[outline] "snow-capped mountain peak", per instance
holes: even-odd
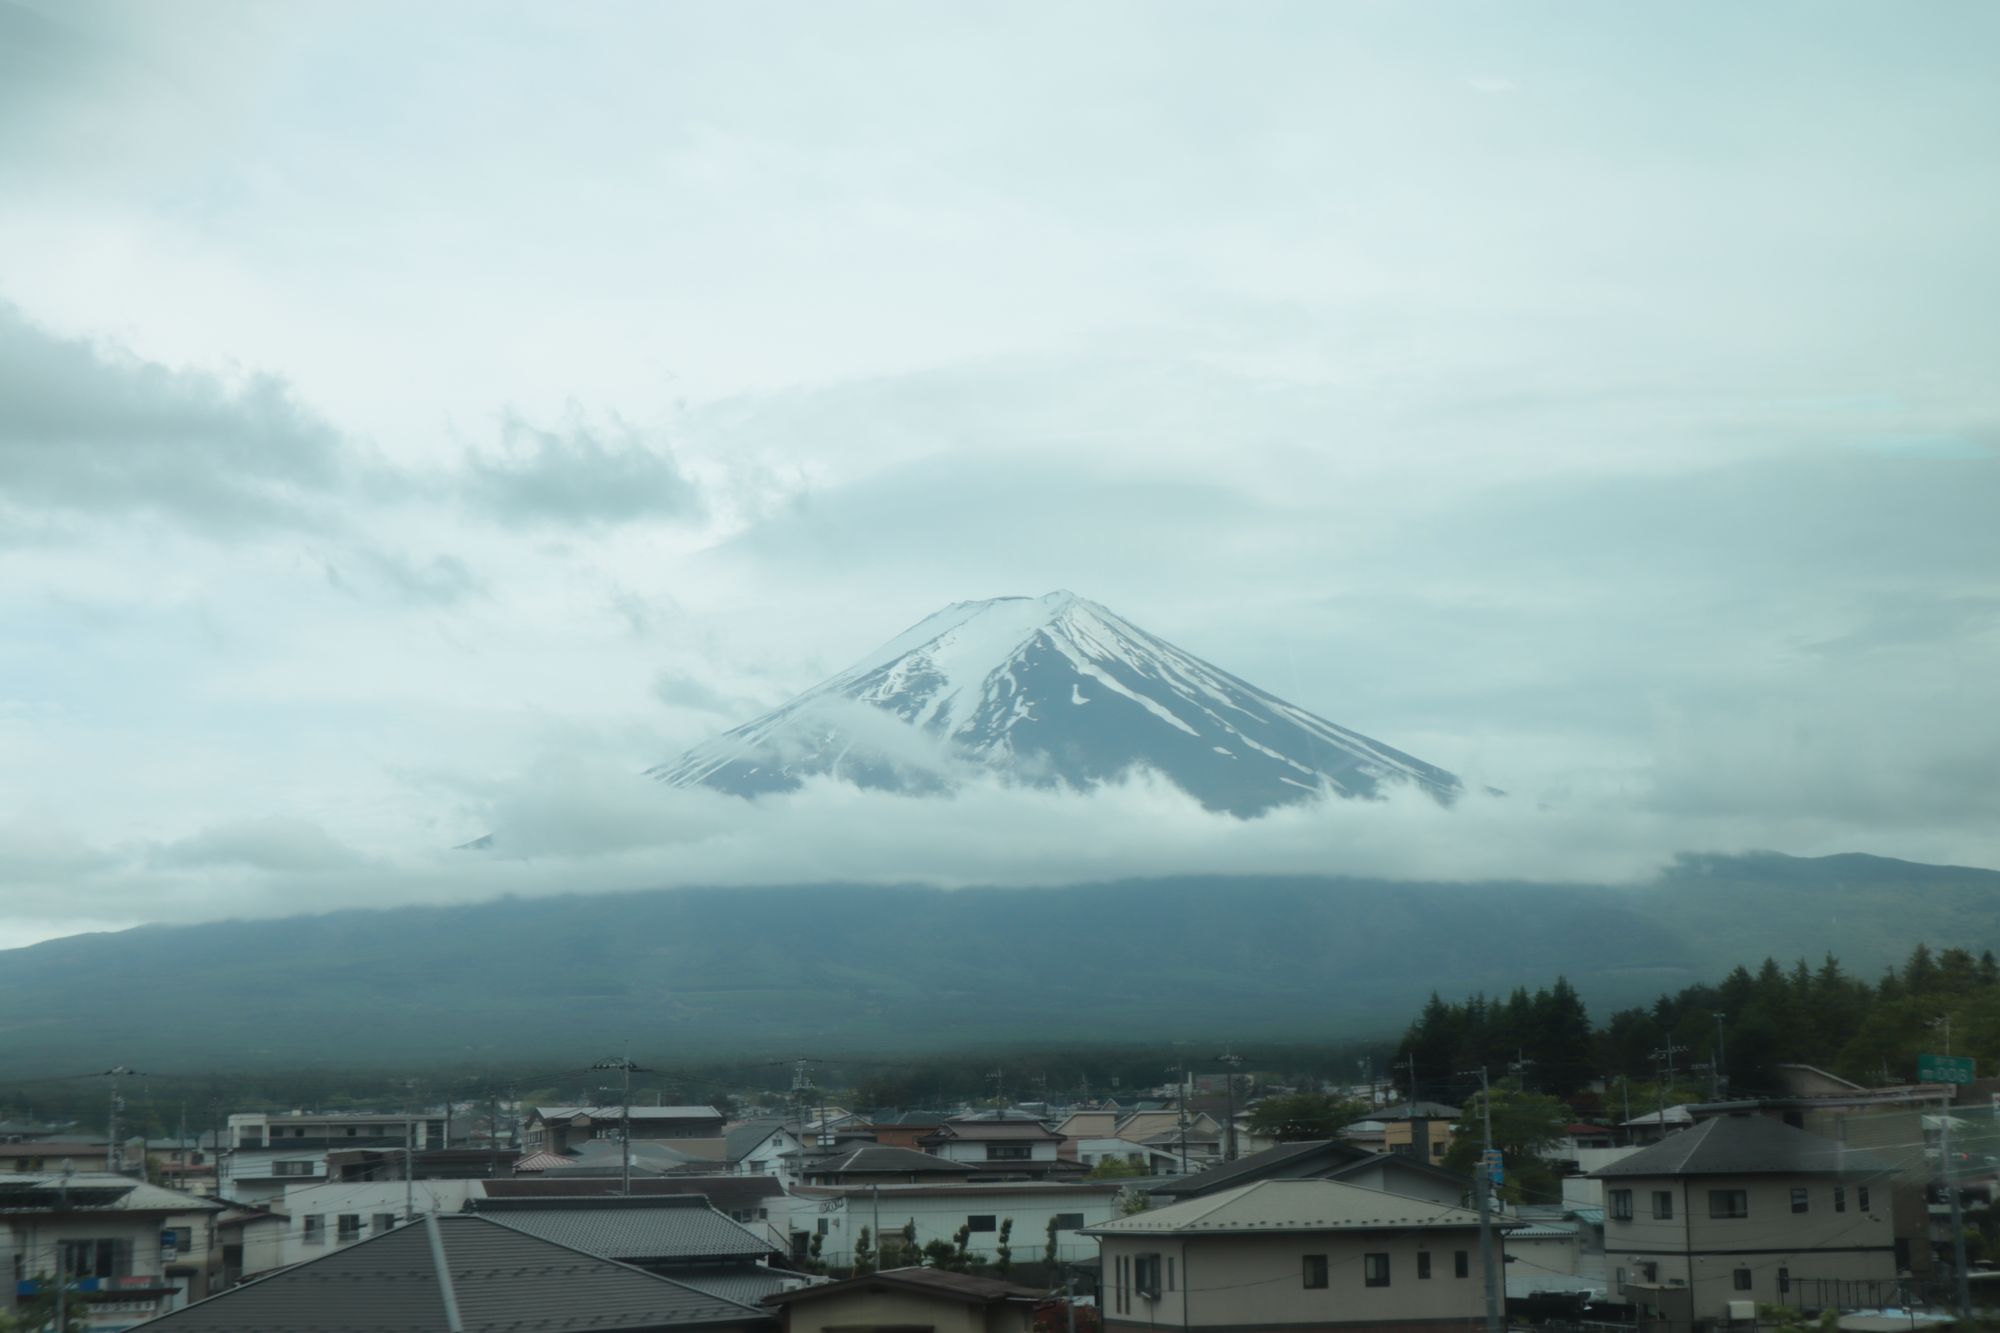
[[[1154,769],[1211,807],[1245,815],[1321,792],[1368,796],[1385,780],[1412,781],[1447,800],[1460,788],[1452,775],[1285,702],[1147,633],[1106,608],[1068,591],[956,603],[921,621],[851,667],[775,710],[650,772],[672,785],[704,785],[747,796],[794,787],[807,776],[828,773],[868,786],[919,792],[946,790],[970,764],[992,768],[1017,781],[1088,788],[1138,766]]]

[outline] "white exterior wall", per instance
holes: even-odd
[[[376,1214],[393,1214],[400,1225],[406,1205],[406,1183],[401,1181],[363,1182],[289,1185],[277,1210],[289,1218],[279,1234],[275,1266],[287,1266],[324,1255],[334,1248],[379,1234],[372,1222]],[[469,1198],[484,1197],[484,1180],[420,1180],[408,1182],[415,1213],[458,1212]],[[342,1214],[360,1218],[359,1233],[342,1242],[337,1221]],[[319,1239],[308,1241],[307,1217],[320,1218]],[[252,1273],[250,1257],[246,1251],[245,1274]]]
[[[994,1258],[998,1224],[1011,1217],[1014,1223],[1010,1241],[1015,1262],[1038,1261],[1044,1256],[1049,1219],[1059,1214],[1080,1214],[1083,1227],[1099,1225],[1118,1216],[1117,1192],[1055,1189],[989,1194],[973,1188],[948,1194],[897,1195],[887,1188],[880,1191],[879,1210],[880,1225],[894,1236],[912,1219],[916,1224],[916,1243],[921,1247],[936,1239],[951,1242],[971,1215],[993,1215],[996,1231],[973,1233],[969,1246],[990,1261]],[[870,1227],[872,1239],[879,1209],[868,1191],[833,1197],[792,1196],[791,1229],[813,1234],[822,1220],[828,1224],[820,1258],[831,1265],[851,1263],[853,1245],[862,1227]],[[1057,1232],[1058,1259],[1079,1260],[1096,1257],[1097,1242],[1071,1228]]]
[[[269,1150],[243,1149],[225,1152],[218,1164],[218,1193],[230,1201],[258,1206],[274,1206],[290,1187],[326,1178],[326,1163],[324,1150],[273,1151]],[[274,1177],[280,1163],[306,1169],[283,1177]]]
[[[786,1130],[778,1130],[730,1168],[730,1173],[737,1175],[770,1175],[783,1181],[788,1187],[796,1181],[796,1174],[792,1168],[792,1163],[785,1160],[788,1155],[799,1153],[803,1146],[799,1138]]]
[[[933,1149],[935,1155],[951,1161],[982,1163],[992,1161],[1019,1160],[1049,1162],[1058,1159],[1059,1140],[1027,1140],[1030,1151],[1028,1158],[998,1159],[988,1156],[988,1148],[995,1144],[984,1140],[949,1140],[941,1143]],[[1003,1140],[1008,1144],[1019,1144],[1020,1140]]]

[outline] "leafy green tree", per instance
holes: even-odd
[[[1046,1225],[1046,1240],[1044,1252],[1044,1263],[1052,1269],[1058,1264],[1058,1234],[1057,1219],[1053,1214]]]
[[[1143,1174],[1141,1168],[1122,1157],[1107,1156],[1100,1159],[1087,1174],[1085,1178],[1094,1180],[1125,1179],[1138,1177]]]
[[[998,1233],[995,1248],[995,1266],[1000,1276],[1005,1277],[1011,1269],[1012,1261],[1011,1235],[1013,1227],[1012,1217],[1002,1218]]]
[[[876,1258],[870,1228],[864,1224],[860,1230],[854,1246],[854,1273],[858,1276],[874,1273],[876,1267]]]
[[[1336,1138],[1343,1127],[1366,1116],[1368,1109],[1357,1102],[1325,1094],[1299,1093],[1264,1098],[1250,1109],[1249,1124],[1254,1133],[1286,1142]]]
[[[1497,1087],[1491,1092],[1493,1146],[1501,1152],[1504,1168],[1502,1196],[1510,1201],[1546,1202],[1560,1197],[1560,1179],[1542,1154],[1562,1139],[1569,1118],[1567,1106],[1550,1096]],[[1459,1130],[1443,1162],[1447,1168],[1470,1176],[1477,1168],[1483,1145],[1483,1099],[1476,1094],[1463,1109]]]

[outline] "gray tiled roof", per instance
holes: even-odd
[[[631,1190],[632,1196],[701,1195],[720,1210],[733,1211],[756,1208],[784,1195],[784,1184],[769,1175],[729,1176],[689,1176],[634,1178]],[[540,1177],[489,1180],[482,1183],[486,1198],[546,1198],[564,1196],[616,1196],[622,1185],[615,1172],[608,1176],[549,1179],[546,1172]]]
[[[755,1266],[743,1265],[724,1271],[707,1272],[698,1270],[674,1273],[674,1279],[694,1288],[743,1305],[755,1307],[766,1297],[785,1290],[801,1281],[798,1275]]]
[[[1283,1143],[1192,1175],[1170,1179],[1150,1187],[1148,1192],[1161,1195],[1193,1197],[1261,1179],[1305,1175],[1304,1163],[1321,1159],[1341,1163],[1360,1160],[1374,1155],[1334,1139]]]
[[[472,1199],[467,1206],[471,1212],[538,1237],[593,1254],[626,1261],[761,1258],[778,1252],[777,1248],[712,1207],[699,1195],[646,1197],[584,1197],[528,1199]]]
[[[726,1160],[733,1163],[738,1161],[761,1144],[773,1134],[785,1128],[785,1121],[776,1118],[747,1121],[727,1130],[724,1135]]]
[[[445,1215],[426,1218],[220,1294],[145,1324],[148,1333],[343,1333],[431,1333],[456,1327],[467,1333],[501,1333],[529,1328],[544,1333],[763,1325],[764,1314],[680,1283],[524,1234],[477,1215]]]
[[[1845,1148],[1842,1144],[1759,1115],[1727,1115],[1700,1122],[1590,1174],[1599,1179],[1655,1176],[1784,1175],[1817,1174],[1885,1175],[1895,1172],[1895,1165],[1865,1151]]]
[[[814,1177],[849,1174],[953,1174],[963,1177],[973,1173],[978,1164],[951,1161],[932,1154],[909,1149],[884,1146],[869,1146],[839,1152],[807,1161],[801,1169],[804,1174]]]

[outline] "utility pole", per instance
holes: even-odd
[[[1408,1095],[1406,1109],[1406,1113],[1413,1114],[1417,1091],[1417,1083],[1415,1059],[1413,1051],[1404,1061],[1393,1063],[1392,1068],[1404,1070],[1407,1077]]]
[[[1233,1161],[1238,1157],[1237,1131],[1235,1116],[1234,1082],[1235,1072],[1244,1062],[1244,1057],[1235,1054],[1226,1046],[1224,1052],[1216,1058],[1225,1068],[1225,1084],[1227,1096],[1228,1114],[1226,1137],[1225,1161]]]
[[[1465,1078],[1476,1072],[1481,1082],[1484,1150],[1476,1177],[1480,1235],[1480,1251],[1483,1270],[1486,1333],[1501,1333],[1501,1319],[1492,1228],[1492,1204],[1491,1200],[1493,1151],[1490,1104],[1490,1083],[1484,1066],[1475,1071],[1461,1071],[1460,1076]]]
[[[1674,1074],[1674,1058],[1677,1053],[1684,1052],[1689,1048],[1675,1044],[1670,1037],[1663,1046],[1650,1053],[1651,1058],[1663,1068],[1656,1090],[1656,1097],[1658,1109],[1658,1129],[1661,1138],[1666,1134],[1665,1108],[1665,1096]]]
[[[1965,1239],[1960,1194],[1957,1184],[1951,1137],[1953,1102],[1946,1102],[1942,1119],[1940,1150],[1943,1164],[1943,1180],[1948,1199],[1953,1236],[1956,1306],[1961,1318],[1969,1318],[1970,1304]],[[1951,1093],[1955,1100],[1956,1088]]]
[[[406,1081],[404,1168],[406,1192],[404,1223],[414,1222],[414,1143],[416,1132],[415,1096],[417,1084],[415,1079]]]
[[[125,1104],[119,1086],[119,1079],[141,1075],[129,1067],[120,1065],[104,1071],[102,1076],[112,1079],[109,1113],[107,1156],[107,1169],[113,1174],[123,1174],[125,1167],[120,1128],[120,1114]]]
[[[1725,1015],[1719,1012],[1712,1015],[1715,1024],[1716,1034],[1715,1046],[1712,1058],[1714,1069],[1714,1094],[1716,1099],[1720,1101],[1722,1090],[1727,1083],[1725,1043],[1724,1038]]]
[[[632,1155],[630,1130],[631,1076],[633,1072],[646,1072],[627,1058],[621,1057],[616,1060],[599,1061],[590,1066],[594,1070],[614,1070],[622,1073],[621,1132],[621,1194],[629,1196],[631,1192]]]

